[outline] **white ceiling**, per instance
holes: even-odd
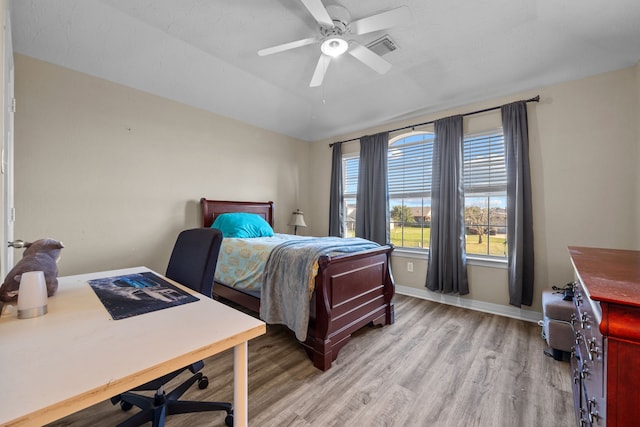
[[[406,4],[411,12],[411,20],[391,29],[353,37],[363,45],[388,33],[400,48],[383,57],[394,66],[382,76],[347,54],[331,62],[322,87],[310,88],[309,83],[319,56],[318,44],[259,58],[256,52],[263,48],[318,35],[318,24],[299,0],[12,0],[11,11],[14,51],[301,139],[312,142],[406,118],[630,66],[640,61],[640,0],[325,0],[346,6],[354,20]]]

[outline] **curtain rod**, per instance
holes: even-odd
[[[394,129],[387,131],[390,133],[399,131],[403,130],[412,129],[416,127],[432,124],[436,121],[432,120],[430,121],[416,124],[402,127]],[[492,107],[463,114],[462,115],[463,117],[483,113],[499,109],[503,106],[495,106],[497,107]],[[350,142],[359,140],[361,138],[353,138],[348,140],[340,141],[329,144],[329,147],[331,147],[335,144]],[[523,101],[527,103],[530,102],[539,102],[540,96],[538,95],[534,97]]]

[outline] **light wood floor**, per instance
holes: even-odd
[[[396,323],[392,326],[364,328],[343,348],[332,368],[324,373],[314,368],[305,353],[282,326],[269,326],[267,334],[249,342],[249,417],[251,426],[472,426],[574,426],[574,420],[569,363],[556,361],[542,353],[546,345],[540,335],[540,327],[535,324],[398,295],[395,299]],[[209,389],[203,390],[193,387],[186,395],[190,400],[232,400],[232,351],[205,360],[205,373],[210,379]],[[113,426],[134,412],[124,413],[106,401],[56,422],[51,426]],[[202,413],[170,416],[167,426],[224,426],[224,413]]]

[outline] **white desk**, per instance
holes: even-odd
[[[199,295],[200,301],[119,320],[113,320],[87,282],[88,279],[149,271],[145,267],[134,268],[59,278],[59,291],[49,299],[48,314],[37,318],[18,320],[15,313],[9,314],[6,307],[0,321],[0,425],[42,425],[78,411],[175,370],[233,347],[234,351],[234,422],[238,427],[247,425],[247,341],[265,333],[266,328],[263,322],[211,299]]]

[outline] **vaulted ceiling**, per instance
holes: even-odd
[[[307,141],[315,141],[461,105],[631,66],[640,61],[640,0],[338,0],[324,0],[348,8],[352,21],[402,6],[408,6],[410,18],[391,28],[360,35],[349,35],[349,39],[365,45],[387,34],[398,48],[382,57],[393,66],[384,74],[379,74],[349,54],[331,60],[321,87],[308,87],[321,51],[317,43],[266,56],[256,54],[260,49],[319,35],[319,25],[301,0],[12,0],[11,14],[14,51],[177,101]]]

